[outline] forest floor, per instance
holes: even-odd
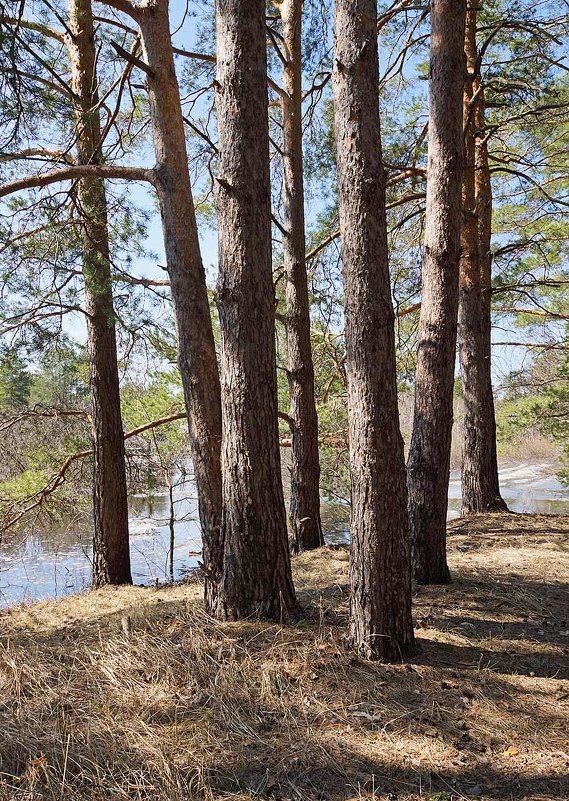
[[[347,549],[327,548],[294,559],[295,581],[306,617],[293,627],[253,622],[217,624],[202,613],[199,583],[163,588],[112,588],[0,612],[0,798],[29,800],[112,799],[252,799],[279,801],[369,799],[451,801],[462,799],[569,799],[569,516],[487,515],[449,525],[450,562],[454,580],[450,586],[416,588],[414,614],[420,653],[402,665],[368,663],[343,648],[347,609]]]

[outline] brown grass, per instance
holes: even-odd
[[[421,650],[413,661],[397,665],[369,664],[345,650],[343,640],[347,608],[346,549],[326,549],[294,559],[295,579],[307,618],[292,628],[255,622],[217,624],[205,616],[199,602],[201,587],[107,589],[59,601],[5,611],[0,618],[0,799],[78,799],[221,799],[372,799],[450,801],[454,799],[569,799],[569,518],[501,515],[451,523],[449,540],[454,583],[448,587],[418,588],[414,613]],[[132,631],[121,622],[130,616]]]

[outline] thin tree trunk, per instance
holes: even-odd
[[[80,209],[83,246],[82,251],[92,402],[94,530],[93,539],[93,586],[132,583],[130,564],[124,440],[120,406],[119,381],[109,248],[106,195],[104,181],[98,178],[84,178],[79,181],[78,197]],[[68,38],[75,106],[77,157],[78,164],[102,164],[100,114],[96,70],[96,54],[91,4],[90,0],[69,0],[69,26],[72,33]]]
[[[199,512],[202,535],[206,609],[211,612],[216,606],[217,586],[221,576],[223,543],[220,530],[221,520],[221,405],[219,377],[205,275],[200,249],[189,171],[178,83],[175,70],[169,26],[168,5],[166,0],[156,0],[151,4],[138,7],[137,17],[143,38],[144,54],[151,72],[147,79],[152,117],[156,158],[156,184],[160,206],[168,270],[176,319],[178,339],[178,361],[188,415],[191,453],[198,495]]]
[[[285,322],[288,357],[288,374],[290,393],[290,415],[292,428],[290,519],[297,549],[304,550],[318,547],[324,544],[320,514],[318,427],[314,387],[314,373],[310,335],[310,316],[305,251],[304,189],[303,174],[302,116],[302,0],[283,0],[279,7],[282,21],[286,63],[283,68],[283,84],[282,113],[283,117],[285,234],[283,239],[287,313]]]
[[[264,0],[218,0],[216,4],[217,61],[216,100],[220,149],[220,168],[218,182],[219,262],[218,300],[222,340],[221,357],[223,430],[222,455],[222,533],[224,544],[224,566],[217,613],[221,619],[238,619],[252,615],[283,620],[296,614],[296,603],[292,579],[280,469],[278,438],[276,368],[274,332],[274,293],[272,280],[267,78]]]
[[[485,114],[483,87],[481,83],[476,40],[476,11],[468,11],[465,44],[467,71],[464,93],[464,106],[466,157],[463,184],[462,255],[460,273],[459,331],[461,372],[464,401],[464,424],[462,464],[462,515],[480,512],[507,511],[507,507],[500,495],[496,447],[496,425],[491,373],[491,244],[492,194],[486,141],[484,137]]]
[[[168,476],[169,508],[169,570],[171,583],[174,581],[174,558],[175,536],[175,512],[173,492],[173,486],[171,476]]]
[[[367,658],[397,660],[413,651],[414,643],[411,613],[410,557],[404,456],[398,416],[394,323],[388,264],[385,206],[385,180],[382,162],[379,119],[377,29],[376,0],[336,0],[333,84],[345,305],[349,432],[352,496],[350,571],[351,592],[349,634],[350,644]]]
[[[456,356],[461,214],[461,192],[464,145],[462,104],[465,64],[464,47],[466,0],[431,0],[431,42],[429,92],[429,128],[425,241],[422,271],[422,294],[415,388],[414,422],[408,464],[409,511],[415,579],[420,583],[446,583],[451,580],[446,557],[446,526],[453,414],[453,394]]]
[[[496,433],[496,422],[492,381],[492,350],[491,337],[492,323],[491,312],[492,290],[492,257],[491,242],[493,201],[487,142],[485,131],[485,111],[484,90],[482,86],[477,106],[477,128],[482,134],[477,138],[476,149],[476,189],[477,195],[480,271],[481,321],[482,330],[481,343],[483,385],[481,392],[485,397],[483,405],[486,411],[484,417],[485,425],[480,428],[484,445],[482,449],[483,453],[478,471],[488,475],[488,489],[481,505],[487,511],[508,511],[507,505],[501,496],[499,481]],[[473,508],[472,499],[475,495],[468,490],[465,496],[469,496],[468,505]]]

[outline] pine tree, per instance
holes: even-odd
[[[461,192],[464,149],[462,111],[466,2],[455,0],[431,0],[431,48],[429,82],[429,126],[425,239],[422,269],[422,290],[416,375],[414,419],[408,466],[409,507],[415,579],[422,583],[447,583],[450,579],[446,558],[446,525],[453,413],[453,398],[458,305],[458,277],[460,250]]]
[[[218,617],[232,620],[254,615],[280,620],[295,616],[297,612],[289,554],[278,439],[276,365],[274,333],[274,295],[271,259],[271,203],[269,161],[267,62],[265,39],[265,5],[263,0],[218,0],[216,7],[217,56],[216,99],[220,153],[217,206],[219,229],[219,278],[217,292],[221,331],[221,387],[223,428],[222,451],[222,534],[224,557],[217,612]]]
[[[367,658],[397,660],[414,651],[414,640],[411,615],[411,587],[406,485],[403,443],[399,427],[395,357],[394,314],[392,306],[388,262],[385,205],[385,180],[382,163],[378,87],[377,10],[375,0],[336,0],[333,87],[345,307],[349,435],[352,490],[350,574],[351,591],[349,633],[350,644]]]

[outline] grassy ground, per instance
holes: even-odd
[[[455,583],[447,587],[417,589],[414,612],[421,653],[411,661],[400,665],[373,665],[355,657],[342,646],[347,606],[346,549],[326,549],[294,559],[295,580],[307,617],[293,628],[260,623],[218,624],[205,617],[199,602],[201,587],[107,589],[85,595],[3,612],[0,616],[0,799],[234,799],[369,799],[450,801],[454,799],[569,799],[569,518],[501,515],[450,525],[450,560]]]

